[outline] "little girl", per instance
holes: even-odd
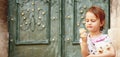
[[[101,30],[102,32],[103,28],[105,23],[105,15],[104,10],[97,6],[93,6],[89,8],[86,13],[85,20],[85,25],[86,29],[90,32],[87,34],[85,29],[80,29],[79,32],[80,30],[80,35],[81,39],[80,37],[81,52],[83,57],[115,57],[115,51],[112,45],[111,40],[108,36],[109,35],[103,34],[102,34]]]

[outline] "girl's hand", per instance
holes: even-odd
[[[79,30],[80,36],[81,39],[82,37],[82,42],[87,42],[87,34],[85,29],[84,28],[80,28]]]
[[[85,29],[84,28],[80,28],[79,31],[81,40],[80,38],[80,44],[82,57],[87,57],[89,54],[87,41],[87,34]]]

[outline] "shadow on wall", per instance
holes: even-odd
[[[8,1],[6,0],[0,0],[0,57],[8,57],[8,32],[7,19],[7,10],[8,4],[7,6]]]

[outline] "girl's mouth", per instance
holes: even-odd
[[[87,26],[87,28],[92,28],[92,26]]]

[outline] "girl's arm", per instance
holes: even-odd
[[[81,49],[82,57],[87,57],[89,55],[87,43],[85,42],[81,42],[80,46],[81,44]]]
[[[79,30],[81,39],[80,40],[80,45],[81,49],[82,57],[87,57],[89,54],[88,49],[87,38],[87,34],[85,29],[83,28]]]
[[[89,55],[86,57],[115,57],[115,51],[112,45],[111,44],[110,49],[108,52],[96,55]]]

